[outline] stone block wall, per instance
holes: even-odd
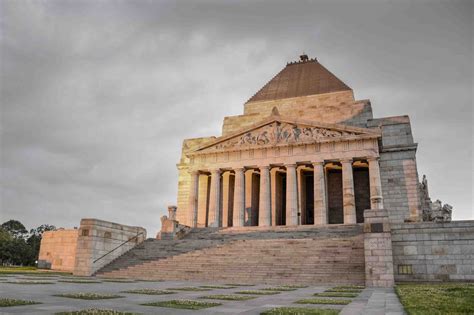
[[[89,276],[99,269],[146,239],[146,230],[140,227],[130,226],[114,223],[96,219],[82,219],[79,230],[78,235],[75,264],[74,275],[83,276]],[[130,241],[113,251],[111,251],[128,240]],[[109,252],[111,253],[96,262],[96,260]]]
[[[73,272],[75,264],[76,250],[79,229],[62,229],[54,231],[47,231],[43,233],[40,247],[39,260],[44,261],[51,264],[51,269],[53,270]]]
[[[410,123],[408,116],[399,116],[369,120],[367,124],[369,128],[382,128],[382,138],[380,152],[380,168],[382,188],[385,208],[390,209],[389,214],[391,222],[401,223],[408,219],[415,221],[421,220],[421,206],[418,191],[418,186],[419,180],[416,162],[416,152],[417,144],[413,142],[413,138]]]
[[[225,117],[222,132],[223,136],[231,134],[241,129],[249,127],[272,114],[272,108],[276,107],[281,115],[287,117],[299,118],[304,117],[305,120],[328,123],[338,123],[360,127],[365,127],[367,120],[373,118],[371,105],[368,100],[354,101],[353,91],[342,91],[340,92],[305,96],[290,98],[276,100],[246,103],[244,109],[244,115],[233,116]]]
[[[437,223],[429,222],[392,224],[392,240],[395,280],[402,281],[474,281],[474,220],[469,221],[455,221],[448,223]]]

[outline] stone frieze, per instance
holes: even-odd
[[[255,130],[249,131],[239,136],[214,145],[212,149],[221,150],[231,148],[237,148],[251,146],[267,145],[288,144],[298,143],[317,142],[320,140],[331,138],[337,138],[357,135],[357,133],[348,131],[334,130],[325,128],[308,126],[304,127],[289,123],[277,121]]]

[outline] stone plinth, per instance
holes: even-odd
[[[364,248],[365,258],[366,280],[366,286],[371,287],[392,287],[394,284],[393,257],[392,252],[392,246],[391,233],[388,214],[388,211],[384,209],[373,209],[371,210],[365,210],[364,215],[365,220],[364,227]]]

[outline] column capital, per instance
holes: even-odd
[[[198,175],[199,174],[199,170],[189,170],[189,172],[188,170],[189,174],[194,175]]]
[[[222,172],[221,171],[220,169],[212,169],[210,170],[211,174],[215,174],[218,175]]]
[[[320,161],[314,161],[310,163],[314,166],[323,166],[325,162],[322,160]]]
[[[232,169],[236,172],[245,172],[245,168],[243,167],[237,167]]]
[[[288,168],[296,168],[297,165],[295,164],[285,164],[285,167]]]
[[[342,158],[344,159],[340,159],[340,162],[343,164],[349,163],[352,164],[353,162],[353,158]]]
[[[270,169],[270,166],[268,165],[261,165],[263,166],[258,166],[259,169]]]
[[[380,160],[380,157],[378,156],[374,157],[367,157],[367,161],[373,162],[376,161]]]

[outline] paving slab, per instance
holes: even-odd
[[[277,286],[265,284],[250,286],[239,286],[229,289],[211,289],[207,291],[177,291],[173,294],[161,295],[151,295],[124,293],[122,291],[137,289],[165,289],[187,287],[198,287],[204,285],[220,285],[215,283],[188,281],[160,281],[109,282],[96,278],[87,278],[87,280],[97,280],[101,283],[81,283],[61,282],[68,277],[55,277],[41,278],[36,281],[50,281],[54,284],[19,284],[4,282],[0,282],[0,297],[30,300],[41,302],[42,304],[8,307],[0,307],[0,314],[53,314],[57,312],[82,310],[90,308],[111,309],[142,314],[194,314],[198,315],[209,314],[237,314],[256,315],[265,310],[284,306],[333,309],[341,310],[341,315],[372,314],[387,314],[398,315],[405,314],[401,305],[393,289],[373,288],[364,289],[356,298],[351,299],[351,303],[347,305],[328,305],[296,304],[296,300],[314,298],[313,294],[323,292],[335,285],[324,285],[310,286],[292,291],[283,291],[274,295],[259,295],[254,299],[243,301],[204,300],[199,298],[206,295],[225,294],[234,294],[238,291],[249,290],[256,290]],[[140,305],[149,302],[172,300],[170,299],[185,299],[218,302],[223,304],[220,306],[198,310],[186,310]],[[79,292],[102,293],[121,295],[122,298],[98,300],[83,300],[54,296],[58,294]],[[25,280],[23,275],[8,277],[9,282],[14,281]]]

